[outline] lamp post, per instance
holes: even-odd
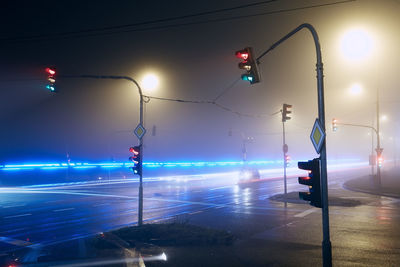
[[[143,113],[144,97],[142,89],[139,84],[136,80],[130,77],[125,76],[101,75],[60,75],[60,77],[67,78],[80,78],[103,79],[110,79],[123,80],[127,80],[135,84],[136,88],[137,87],[140,98],[139,113],[139,125],[143,126],[144,121],[143,118]],[[141,162],[140,166],[139,177],[138,210],[138,224],[139,226],[143,224],[143,163],[143,154],[144,132],[139,139],[139,143],[141,150],[139,154],[139,161]]]
[[[318,119],[324,133],[325,131],[325,117],[324,96],[323,67],[321,51],[318,35],[314,27],[311,24],[305,23],[300,25],[272,45],[256,59],[257,63],[264,56],[271,51],[295,34],[304,28],[310,31],[314,41],[316,52],[316,57],[317,61],[316,65],[317,79],[318,113]],[[324,138],[320,150],[320,160],[321,182],[321,191],[323,207],[322,208],[323,239],[322,245],[323,257],[323,266],[328,267],[332,266],[332,257],[329,226],[328,193],[327,170],[327,159],[326,142]]]

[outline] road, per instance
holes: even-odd
[[[144,222],[157,222],[169,220],[184,221],[209,227],[228,230],[238,236],[241,241],[243,253],[253,255],[247,264],[255,266],[263,264],[260,254],[262,249],[270,250],[269,263],[273,264],[293,266],[308,266],[312,264],[321,265],[321,210],[310,206],[304,202],[297,199],[297,192],[308,190],[304,186],[298,185],[296,174],[288,178],[288,192],[291,200],[287,203],[271,198],[283,192],[283,181],[276,172],[262,172],[262,180],[243,186],[238,186],[230,173],[150,179],[144,183]],[[24,247],[43,247],[56,243],[76,239],[123,226],[137,223],[137,181],[129,180],[59,185],[40,187],[0,188],[0,251],[5,252]],[[400,199],[382,197],[349,191],[343,188],[343,182],[368,172],[369,168],[357,168],[353,170],[329,172],[330,216],[334,266],[400,266]]]

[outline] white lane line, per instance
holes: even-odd
[[[187,214],[192,215],[197,214],[202,212],[204,211],[201,210],[197,211],[189,213]]]
[[[53,212],[59,212],[64,211],[73,210],[76,208],[64,208],[66,209],[61,209],[53,210]]]
[[[14,205],[4,206],[1,208],[10,208],[19,207],[26,206],[26,204],[17,204],[19,205]]]
[[[293,216],[296,217],[304,217],[318,210],[314,208],[310,208],[312,209],[309,209],[300,213],[299,213]]]
[[[211,191],[222,189],[233,187],[230,185],[228,186],[219,187],[208,189]]]
[[[214,198],[224,197],[224,195],[215,195],[217,196],[212,196],[204,198],[205,200],[216,199]]]
[[[25,214],[22,214],[18,215],[8,216],[4,217],[4,219],[13,218],[21,217],[33,215],[29,213]]]
[[[371,197],[363,196],[349,196],[347,197],[341,197],[339,198],[346,199],[366,199]]]

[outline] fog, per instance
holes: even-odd
[[[285,123],[289,153],[293,159],[311,158],[317,156],[309,138],[317,113],[317,92],[315,47],[310,33],[304,29],[262,58],[260,64],[261,82],[255,85],[239,80],[242,70],[238,69],[234,52],[251,45],[258,56],[272,44],[300,24],[306,22],[312,24],[317,30],[321,44],[324,67],[326,125],[328,159],[356,158],[367,161],[372,149],[376,147],[376,136],[369,129],[360,127],[338,126],[338,132],[332,132],[331,123],[333,117],[344,123],[377,126],[376,112],[377,90],[380,98],[380,114],[387,117],[380,121],[381,139],[385,160],[394,159],[398,156],[400,127],[398,106],[400,99],[399,81],[400,53],[398,46],[400,42],[400,5],[398,1],[370,1],[364,0],[317,7],[312,6],[332,3],[328,1],[277,1],[267,4],[204,16],[197,16],[166,23],[151,23],[152,29],[133,27],[76,34],[67,33],[130,24],[203,12],[242,5],[242,1],[203,1],[196,3],[184,1],[155,1],[152,5],[134,1],[120,1],[116,4],[106,1],[55,3],[49,5],[28,3],[27,8],[21,9],[11,2],[2,11],[0,78],[0,96],[1,142],[0,163],[52,160],[63,161],[68,157],[73,161],[127,160],[129,146],[139,143],[133,131],[139,122],[139,96],[136,86],[128,81],[62,78],[63,75],[125,75],[140,81],[144,74],[151,70],[159,75],[160,85],[155,91],[143,94],[163,98],[196,101],[212,101],[222,93],[216,102],[232,111],[207,103],[187,103],[154,99],[145,104],[144,125],[147,130],[144,140],[144,161],[196,161],[241,160],[243,138],[254,138],[247,144],[248,158],[254,160],[282,158],[282,123],[279,111],[284,103],[293,105],[291,119]],[[362,28],[372,40],[370,52],[360,60],[350,60],[341,53],[341,37],[351,28]],[[57,70],[57,94],[45,90],[46,78],[44,71],[46,66],[55,66]],[[349,89],[355,82],[361,85],[361,93],[352,96]],[[227,19],[238,16],[246,16],[240,19]],[[259,16],[251,15],[272,12]]]

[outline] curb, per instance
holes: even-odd
[[[357,188],[353,188],[345,185],[345,183],[343,183],[342,186],[344,189],[356,192],[359,192],[373,195],[389,197],[396,198],[400,198],[400,195],[396,195],[394,194],[381,192],[381,193],[376,192],[367,190],[365,190]]]

